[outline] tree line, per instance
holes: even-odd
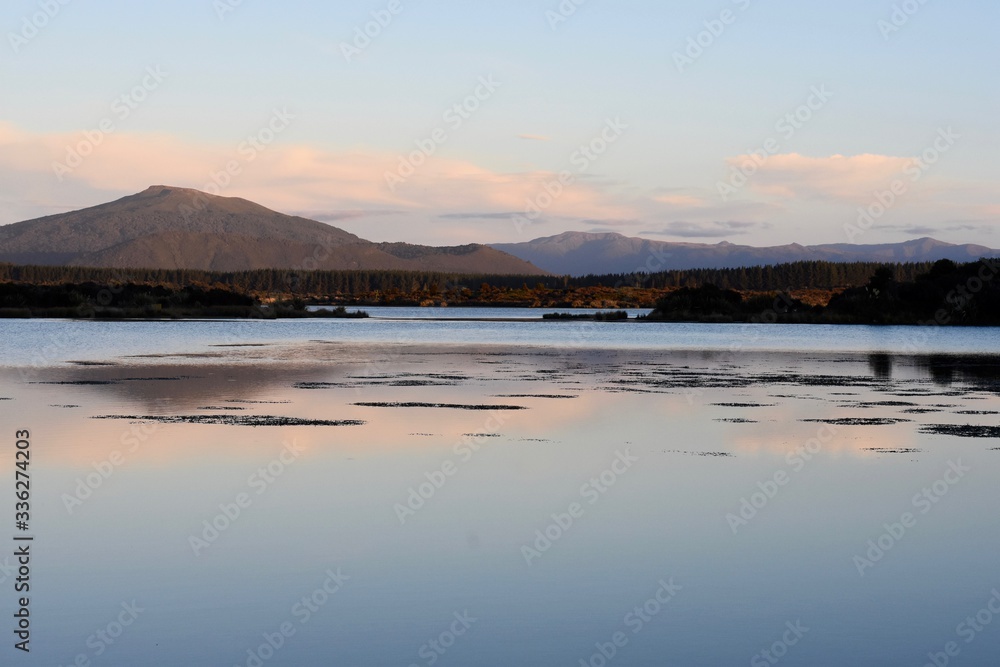
[[[753,294],[747,295],[711,284],[682,288],[670,292],[658,300],[648,320],[774,323],[876,324],[995,326],[1000,325],[1000,260],[982,259],[977,262],[960,264],[947,260],[940,260],[912,279],[899,279],[890,266],[879,267],[863,285],[848,288],[834,295],[825,306],[810,306],[784,292],[773,295]]]
[[[874,262],[839,263],[822,261],[805,261],[784,264],[721,269],[688,269],[646,274],[641,273],[590,275],[580,277],[523,275],[487,275],[388,270],[365,270],[295,271],[276,269],[218,272],[177,269],[119,269],[53,266],[27,266],[0,264],[0,282],[19,282],[39,285],[125,282],[182,288],[191,285],[224,287],[237,292],[278,297],[296,296],[370,295],[374,293],[402,293],[421,292],[444,295],[469,290],[476,294],[486,285],[492,290],[520,290],[529,287],[551,290],[593,287],[624,288],[672,289],[710,284],[725,289],[748,291],[773,291],[793,289],[837,289],[865,285],[880,267],[889,270],[897,281],[908,282],[931,269],[932,262],[887,264]]]
[[[962,265],[946,260],[923,264],[883,265],[869,263],[835,266],[824,263],[803,263],[745,269],[684,271],[646,276],[618,276],[581,278],[522,276],[467,276],[412,272],[354,272],[322,271],[299,274],[277,271],[253,271],[230,273],[142,270],[136,272],[72,267],[28,267],[0,265],[0,317],[250,317],[365,316],[342,308],[316,313],[305,308],[310,303],[370,305],[422,305],[555,307],[613,309],[601,319],[619,319],[623,308],[655,308],[649,319],[684,321],[759,321],[853,323],[1000,324],[1000,260],[985,259]],[[855,286],[844,286],[840,281],[859,281]],[[291,280],[291,286],[281,287],[281,280]],[[814,299],[814,292],[824,292],[822,299]],[[836,288],[824,290],[813,286],[817,284]]]

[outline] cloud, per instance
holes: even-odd
[[[662,236],[689,238],[723,238],[731,236],[744,235],[758,229],[766,229],[771,227],[768,223],[762,223],[735,221],[718,221],[707,223],[700,223],[677,221],[668,224],[657,230],[649,230],[640,233]]]
[[[52,165],[66,160],[68,149],[86,140],[82,133],[40,134],[0,121],[0,180],[5,186],[0,197],[0,224],[101,204],[160,183],[212,191],[216,186],[221,195],[247,198],[272,209],[328,222],[370,239],[450,243],[483,241],[484,228],[498,242],[591,227],[634,235],[644,228],[654,235],[705,239],[752,235],[768,226],[751,227],[725,221],[770,221],[796,241],[804,241],[801,220],[811,220],[819,228],[829,216],[831,198],[854,197],[867,206],[875,189],[885,189],[909,159],[878,156],[811,158],[794,154],[773,156],[746,187],[776,196],[741,197],[727,203],[720,202],[714,188],[670,187],[645,188],[621,180],[617,174],[576,173],[573,183],[559,188],[557,172],[546,170],[506,172],[440,153],[430,157],[393,191],[385,180],[400,167],[400,153],[372,150],[340,150],[290,143],[290,132],[249,158],[238,142],[201,142],[163,134],[117,132],[106,135],[75,170],[59,182]],[[921,191],[908,196],[907,217],[882,220],[929,228],[937,220],[961,222],[1000,220],[996,185],[959,183],[965,190],[953,189],[940,177],[931,189],[921,182]],[[522,214],[537,205],[529,226],[514,224],[511,219]],[[955,230],[956,234],[972,236],[972,230]]]
[[[964,223],[957,223],[937,225],[922,225],[918,224],[906,225],[881,225],[878,229],[885,232],[892,233],[901,233],[909,235],[928,236],[952,232],[962,232],[991,233],[996,226],[989,223],[966,222]]]
[[[279,211],[318,211],[340,216],[347,212],[395,211],[435,218],[444,211],[487,211],[489,215],[509,218],[507,211],[523,212],[532,203],[540,202],[545,216],[622,218],[636,215],[631,204],[620,202],[605,185],[580,179],[552,198],[546,188],[559,177],[553,171],[499,173],[464,160],[432,156],[393,192],[387,183],[386,175],[397,171],[400,155],[373,151],[329,151],[310,146],[284,144],[280,135],[275,142],[249,159],[246,147],[238,144],[203,144],[161,134],[113,133],[106,136],[62,182],[53,171],[53,164],[65,161],[68,150],[86,140],[82,133],[33,135],[3,123],[0,127],[0,179],[22,195],[21,201],[45,201],[51,210],[31,211],[36,215],[97,204],[116,197],[138,192],[155,183],[213,191],[219,182],[218,194],[247,198]],[[19,215],[26,206],[6,211],[7,215]]]
[[[457,220],[475,219],[494,220],[508,220],[523,213],[518,212],[473,212],[469,213],[452,213],[442,214],[438,216],[440,219]]]
[[[582,224],[589,225],[597,225],[607,227],[632,227],[641,223],[638,219],[586,219],[581,221]]]
[[[0,144],[10,144],[21,140],[28,136],[24,133],[20,131],[13,125],[4,121],[0,121]]]
[[[930,226],[912,225],[914,226],[903,226],[896,228],[900,231],[907,234],[926,235],[930,235],[944,231],[943,229]],[[965,227],[965,229],[970,229],[970,227]],[[954,230],[957,228],[952,228],[950,229]]]
[[[870,201],[874,192],[886,190],[913,162],[915,158],[867,154],[852,156],[835,155],[822,158],[809,157],[794,153],[773,155],[748,178],[749,187],[764,194],[785,199],[826,199],[843,200],[854,203],[866,203]],[[756,164],[751,156],[742,155],[726,159],[727,166],[748,171]]]
[[[335,222],[347,220],[352,220],[367,217],[381,215],[391,215],[394,211],[354,210],[347,211],[292,211],[287,214],[323,222]]]
[[[518,138],[526,140],[536,141],[547,142],[551,140],[550,138],[545,136],[532,134],[519,134]]]
[[[695,196],[676,194],[678,195],[661,195],[653,197],[654,201],[676,207],[691,208],[701,208],[709,205],[705,200]]]

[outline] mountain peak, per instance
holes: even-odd
[[[403,244],[376,244],[326,223],[282,214],[245,199],[212,195],[194,189],[154,184],[139,193],[90,208],[0,227],[0,261],[18,264],[69,265],[94,267],[239,271],[258,269],[334,269],[440,271],[450,273],[545,274],[535,266],[490,247],[436,248]]]
[[[550,239],[583,239],[587,240],[600,239],[628,238],[616,232],[588,232],[568,231],[552,237],[547,237]]]
[[[912,240],[906,243],[915,245],[920,244],[925,244],[939,246],[953,246],[954,244],[942,241],[936,239],[931,237],[927,236]]]
[[[193,189],[164,185],[152,185],[146,189],[132,196],[137,197],[164,196],[168,196],[173,194],[198,195],[202,195],[206,197],[213,196]]]

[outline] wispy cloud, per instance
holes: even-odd
[[[236,160],[239,170],[219,194],[246,198],[275,210],[334,224],[365,237],[369,232],[385,240],[469,242],[486,240],[511,241],[568,231],[615,231],[629,236],[646,235],[684,239],[748,238],[775,225],[790,242],[827,241],[842,224],[830,202],[869,204],[874,190],[885,189],[910,162],[910,158],[879,155],[808,157],[796,154],[774,155],[748,183],[747,196],[721,203],[712,187],[641,187],[604,174],[599,163],[561,190],[552,188],[559,175],[549,170],[502,172],[470,160],[433,155],[394,193],[386,184],[386,174],[398,168],[399,154],[373,150],[338,151],[287,142],[283,135],[250,160],[245,160],[238,145],[195,141],[164,134],[114,132],[60,183],[53,171],[53,163],[66,160],[67,147],[80,144],[81,133],[40,134],[0,121],[1,224],[100,204],[160,183],[204,190]],[[1000,233],[999,190],[993,181],[951,183],[937,176],[907,197],[907,208],[880,222],[889,234],[889,223],[907,224],[891,233],[921,236],[949,232],[956,241]],[[509,221],[532,208],[531,225],[520,229]]]
[[[458,220],[461,211],[479,211],[474,217],[489,219],[509,219],[514,211],[523,212],[529,203],[547,195],[546,186],[559,177],[551,171],[500,173],[468,161],[433,156],[395,193],[388,188],[385,175],[395,169],[399,155],[373,151],[336,152],[278,141],[255,154],[253,161],[244,160],[238,145],[197,143],[161,134],[112,133],[60,184],[54,174],[52,164],[65,159],[67,147],[81,142],[78,134],[34,134],[0,123],[0,182],[15,184],[26,200],[42,200],[54,208],[90,199],[89,205],[142,190],[152,184],[168,184],[248,198],[275,210],[329,213],[333,220],[346,220],[360,212],[389,211],[421,215],[426,220],[446,211]],[[582,179],[560,193],[544,211],[544,216],[579,219],[594,216],[617,218],[635,214],[633,207],[614,196],[604,185]],[[234,162],[240,168],[225,187],[216,188],[212,175],[221,173]]]
[[[878,230],[889,233],[899,233],[914,236],[932,236],[954,232],[992,233],[996,226],[987,222],[960,222],[937,225],[921,225],[917,224],[907,225],[881,225]]]
[[[518,138],[526,140],[546,142],[550,141],[552,139],[549,137],[540,135],[532,134],[519,134]]]
[[[674,207],[687,208],[702,208],[708,205],[708,202],[702,198],[689,195],[677,194],[661,195],[653,197],[654,201]]]
[[[755,230],[766,229],[771,226],[766,223],[761,223],[738,221],[718,221],[706,223],[701,223],[677,221],[668,224],[659,229],[644,231],[640,234],[686,238],[722,238],[748,234]]]
[[[439,219],[454,220],[470,220],[474,219],[489,220],[509,220],[520,213],[515,212],[468,212],[466,213],[448,213],[439,215]]]
[[[399,213],[398,211],[390,210],[358,210],[336,211],[307,211],[292,211],[288,214],[323,222],[335,222],[369,217],[391,215]]]
[[[581,221],[582,224],[589,225],[593,225],[605,227],[614,227],[618,228],[625,227],[634,227],[640,224],[639,219],[586,219]]]
[[[792,153],[771,156],[749,180],[749,187],[764,194],[786,199],[833,199],[864,203],[871,200],[873,192],[885,189],[913,163],[914,158],[871,154],[851,156],[837,155],[816,158]],[[753,158],[746,155],[731,157],[726,161],[729,166],[738,168]]]

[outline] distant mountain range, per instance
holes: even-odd
[[[624,236],[616,233],[596,233],[568,232],[562,234],[521,243],[491,244],[493,248],[503,251],[552,273],[563,275],[609,274],[704,268],[733,268],[816,260],[836,262],[917,262],[947,259],[960,262],[1000,256],[1000,250],[972,244],[957,245],[926,238],[901,243],[872,245],[832,244],[809,246],[796,244],[768,247],[754,247],[729,243],[707,244],[658,241]]]
[[[895,244],[865,245],[839,244],[804,246],[798,244],[770,247],[754,247],[723,242],[714,245],[650,240],[609,233],[570,232],[522,243],[436,247],[398,243],[375,243],[325,223],[276,212],[244,199],[214,196],[196,190],[156,185],[142,192],[103,205],[0,227],[0,263],[119,268],[184,269],[227,272],[269,268],[278,269],[308,268],[360,270],[404,270],[475,274],[528,275],[584,275],[700,268],[726,268],[784,263],[805,260],[899,262],[935,261],[942,258],[968,262],[984,256],[1000,256],[1000,251],[977,245],[954,245],[927,238]]]
[[[397,243],[374,243],[322,222],[285,215],[243,199],[214,196],[195,190],[155,185],[138,194],[94,207],[0,227],[0,261],[18,264],[61,265],[116,268],[185,269],[227,272],[266,268],[287,269],[301,267],[331,269],[440,271],[451,273],[517,274],[540,275],[545,271],[503,252],[480,244],[452,247],[434,247]]]

